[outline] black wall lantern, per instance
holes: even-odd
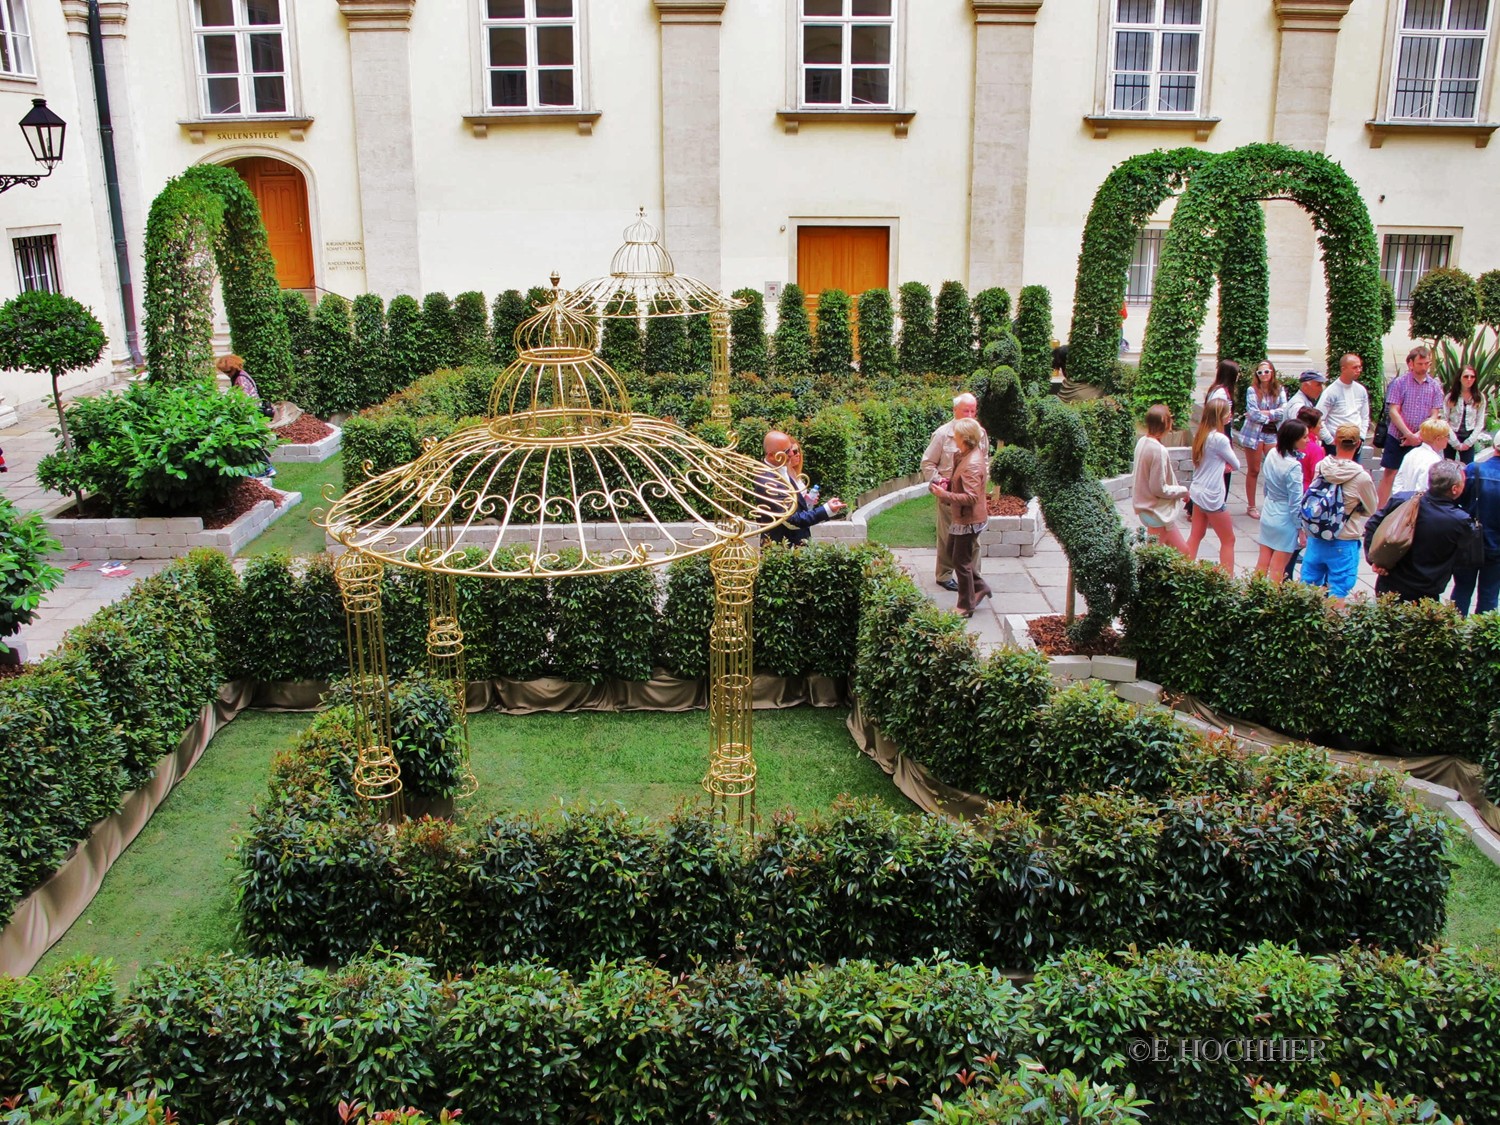
[[[65,122],[47,107],[45,99],[35,98],[32,109],[18,122],[35,160],[46,167],[46,172],[37,174],[0,174],[0,193],[20,184],[33,187],[52,172],[63,156],[66,128]]]

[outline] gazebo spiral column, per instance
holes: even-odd
[[[357,751],[353,775],[354,790],[359,797],[375,805],[385,819],[398,820],[402,815],[400,770],[393,753],[387,661],[381,605],[382,564],[357,550],[348,550],[335,563],[335,575],[345,609]]]
[[[755,823],[756,768],[753,753],[753,648],[752,625],[753,592],[757,569],[756,552],[743,537],[737,536],[714,548],[709,559],[716,590],[715,614],[710,634],[710,763],[703,785],[726,820],[733,802],[736,824]]]

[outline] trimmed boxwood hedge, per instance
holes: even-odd
[[[279,959],[198,958],[152,966],[117,996],[105,962],[72,962],[44,977],[0,982],[0,1093],[94,1078],[149,1091],[189,1121],[284,1122],[328,1121],[338,1103],[463,1109],[464,1121],[554,1123],[591,1119],[753,1123],[923,1120],[1051,1125],[1078,1120],[1079,1100],[1094,1106],[1091,1122],[1133,1121],[1144,1099],[1147,1122],[1198,1125],[1206,1121],[1442,1124],[1434,1104],[1475,1123],[1500,1115],[1500,1071],[1491,1046],[1500,1027],[1500,969],[1457,952],[1436,950],[1410,960],[1356,947],[1322,959],[1265,943],[1234,957],[1173,947],[1118,955],[1071,954],[1042,966],[1031,985],[1019,988],[990,970],[947,961],[894,966],[854,960],[777,977],[742,962],[700,966],[678,977],[640,960],[598,963],[574,975],[536,962],[498,964],[446,981],[420,960],[389,954],[326,971]],[[1194,1043],[1315,1042],[1322,1062],[1289,1051],[1253,1063]],[[1275,1102],[1317,1103],[1284,1092],[1330,1086],[1329,1111],[1312,1118]],[[161,1116],[28,1115],[3,1121],[159,1121]],[[39,1091],[32,1102],[43,1108],[56,1097]]]

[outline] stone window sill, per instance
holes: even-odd
[[[490,127],[520,125],[576,124],[579,135],[591,135],[595,123],[601,116],[601,111],[560,110],[556,111],[540,110],[523,110],[511,112],[496,112],[466,115],[462,118],[476,138],[486,138]]]
[[[40,96],[40,83],[38,77],[8,73],[0,73],[0,91],[23,93],[33,96]]]
[[[1214,117],[1172,116],[1135,116],[1096,114],[1084,116],[1084,121],[1093,131],[1094,139],[1103,139],[1108,137],[1112,129],[1170,130],[1185,129],[1193,131],[1195,140],[1204,143],[1221,119]]]
[[[907,136],[910,121],[916,116],[914,111],[883,109],[829,109],[804,108],[778,110],[777,115],[782,122],[786,134],[797,134],[801,123],[876,124],[892,124],[895,137],[902,138]]]
[[[194,144],[203,144],[211,132],[220,140],[253,139],[282,139],[283,132],[293,141],[304,141],[306,131],[314,121],[310,117],[264,116],[235,116],[235,117],[191,119],[178,121],[179,126],[186,131]]]
[[[1486,148],[1493,133],[1500,128],[1500,122],[1459,122],[1396,120],[1370,120],[1365,123],[1370,136],[1369,144],[1371,148],[1380,148],[1388,136],[1472,137],[1476,148]]]

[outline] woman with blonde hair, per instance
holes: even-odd
[[[950,506],[949,552],[958,589],[957,609],[960,616],[969,617],[982,601],[993,593],[975,567],[979,537],[987,525],[988,515],[986,491],[985,432],[974,418],[963,418],[954,422],[952,434],[960,450],[950,478],[940,478],[931,482],[929,489],[939,503]]]
[[[1267,358],[1256,365],[1250,387],[1246,391],[1246,407],[1245,420],[1238,434],[1239,443],[1246,451],[1247,466],[1245,484],[1248,516],[1258,519],[1261,514],[1256,504],[1257,483],[1261,472],[1263,458],[1275,449],[1279,427],[1286,417],[1287,395],[1280,382],[1274,365]]]
[[[1172,416],[1166,404],[1156,404],[1149,409],[1145,418],[1146,433],[1139,439],[1135,449],[1133,473],[1133,503],[1136,516],[1152,537],[1186,555],[1186,543],[1175,524],[1187,488],[1179,484],[1169,455],[1160,438],[1172,428]]]
[[[1242,465],[1224,429],[1231,412],[1229,402],[1221,396],[1212,398],[1206,403],[1192,446],[1194,473],[1189,492],[1194,508],[1186,552],[1188,559],[1195,559],[1204,535],[1211,527],[1220,541],[1220,567],[1232,575],[1234,568],[1234,529],[1227,507],[1229,473],[1241,469]]]

